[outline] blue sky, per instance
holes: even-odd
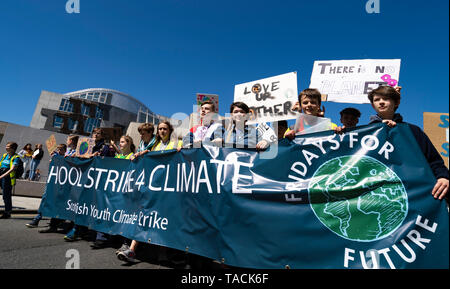
[[[314,60],[367,59],[391,59],[398,58],[402,60],[399,85],[403,86],[400,112],[406,120],[422,127],[422,112],[448,112],[449,100],[449,3],[445,0],[414,1],[410,0],[380,0],[380,14],[367,14],[365,8],[367,0],[295,0],[291,1],[177,0],[146,1],[140,0],[80,0],[80,14],[68,14],[65,10],[66,0],[1,0],[0,5],[0,98],[2,107],[0,120],[29,126],[41,90],[65,93],[81,89],[97,87],[115,89],[129,94],[140,100],[156,113],[168,116],[178,112],[190,113],[197,92],[219,94],[220,113],[224,115],[233,99],[234,85],[294,71],[298,72],[298,91],[308,87]],[[357,107],[363,113],[359,124],[366,124],[373,111],[369,104],[355,105],[325,102],[326,116],[339,125],[339,111],[348,106]]]

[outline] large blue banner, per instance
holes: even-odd
[[[391,129],[382,124],[372,124],[338,135],[330,131],[297,137],[293,142],[283,140],[265,152],[243,149],[209,147],[167,152],[152,152],[134,161],[100,157],[85,159],[54,157],[51,163],[46,190],[40,209],[44,216],[66,219],[105,233],[122,235],[128,238],[169,247],[216,259],[233,266],[257,268],[449,268],[449,220],[446,202],[433,199],[431,192],[436,180],[407,125],[399,124]]]

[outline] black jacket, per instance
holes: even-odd
[[[100,156],[113,157],[115,156],[114,151],[111,150],[108,145],[107,146],[102,138],[101,140],[97,141],[94,146],[92,152],[94,153],[98,151],[99,153],[100,151]]]
[[[434,146],[428,137],[418,126],[408,123],[404,122],[402,116],[396,112],[392,120],[398,123],[406,123],[411,130],[416,140],[436,178],[436,179],[443,178],[449,179],[449,171],[445,165],[443,160],[439,153]],[[370,118],[370,123],[382,122],[382,119],[377,115],[372,115]]]
[[[38,154],[35,156],[35,160],[42,160],[44,152],[43,149],[35,149],[34,153],[36,150],[39,150]]]

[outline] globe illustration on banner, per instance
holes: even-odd
[[[85,154],[88,150],[89,148],[89,144],[86,142],[82,142],[80,145],[79,150],[79,154],[81,155]]]
[[[352,156],[343,156],[332,159],[321,165],[314,174],[310,182],[308,189],[311,207],[321,223],[336,234],[346,239],[362,242],[375,241],[387,237],[401,225],[406,217],[408,210],[408,202],[407,193],[400,178],[393,171],[376,159],[362,155],[354,155]]]

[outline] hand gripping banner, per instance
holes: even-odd
[[[283,140],[266,152],[257,152],[252,149],[239,149],[210,147],[164,152],[152,152],[134,161],[99,157],[88,159],[54,157],[51,163],[45,192],[40,209],[43,215],[72,221],[97,231],[124,236],[138,241],[170,247],[222,261],[232,266],[263,269],[284,268],[449,268],[449,220],[446,202],[433,199],[431,192],[436,181],[408,126],[404,123],[390,129],[381,123],[355,128],[339,136],[330,131],[304,135],[291,142]],[[267,158],[264,154],[273,154],[275,158]]]

